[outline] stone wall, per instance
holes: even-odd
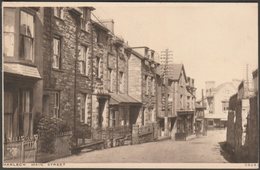
[[[149,142],[151,142],[157,139],[158,137],[158,130],[157,132],[158,125],[155,123],[151,123],[144,126],[134,125],[133,124],[132,131],[132,144],[139,144]]]
[[[46,7],[44,10],[44,26],[43,43],[44,73],[44,94],[46,98],[44,105],[46,114],[52,114],[51,111],[55,101],[52,92],[59,92],[60,96],[60,111],[61,117],[69,123],[72,128],[73,125],[74,107],[75,103],[77,108],[76,117],[77,122],[79,122],[80,97],[81,93],[91,94],[91,59],[90,61],[91,51],[89,52],[88,65],[89,70],[87,75],[80,74],[78,62],[75,69],[76,58],[79,53],[79,49],[80,45],[85,45],[83,46],[89,47],[91,43],[91,38],[90,34],[79,29],[79,24],[78,20],[79,18],[70,12],[70,8],[63,8],[64,18],[62,19],[54,17],[53,12],[53,8]],[[52,69],[53,55],[53,37],[58,37],[61,41],[61,56],[60,69]],[[91,124],[91,114],[88,114],[88,123]],[[89,97],[90,100],[88,104],[88,108],[91,108],[91,97]],[[74,102],[74,96],[75,91],[76,93],[76,103]],[[77,74],[75,82],[75,70]],[[76,82],[76,92],[74,89]],[[45,108],[50,107],[47,109]]]
[[[258,124],[259,119],[258,114],[258,97],[256,96],[251,98],[250,99],[250,112],[247,120],[248,120],[247,128],[246,145],[248,149],[248,158],[250,162],[258,162],[258,155],[259,147],[258,149],[259,143],[258,144],[259,135],[259,131],[258,127],[259,123]]]
[[[71,155],[71,141],[72,133],[68,132],[69,133],[62,134],[56,137],[55,138],[55,143],[54,141],[55,148],[54,146],[55,150],[54,153],[46,153],[40,152],[41,148],[41,144],[42,142],[41,138],[39,138],[38,143],[36,162],[46,162],[60,158],[65,157]]]

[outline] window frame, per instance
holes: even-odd
[[[53,16],[56,18],[62,19],[63,21],[64,17],[64,8],[60,7],[54,7],[53,10]],[[55,8],[56,10],[58,15],[55,15]]]
[[[82,13],[82,15],[80,17],[80,29],[86,32],[90,32],[90,20],[88,16],[88,12],[89,12],[88,10],[84,8],[80,8],[80,9]]]
[[[52,51],[53,49],[52,54],[52,69],[55,69],[60,70],[61,68],[61,57],[62,59],[61,55],[62,43],[62,38],[59,36],[55,35],[53,36],[53,40],[52,49],[53,47]],[[58,40],[58,44],[59,42],[58,47],[60,47],[56,50],[58,50],[58,54],[55,54],[54,45],[54,41],[57,40]],[[55,57],[59,58],[58,59],[58,61],[56,63],[58,64],[57,68],[56,66],[54,66]]]
[[[99,78],[100,80],[101,76],[101,57],[98,57],[97,55],[96,60],[96,72],[97,78]]]
[[[89,57],[89,47],[84,45],[82,45],[80,46],[80,50],[84,49],[83,50],[83,53],[81,50],[79,54],[78,61],[79,68],[80,74],[85,75],[87,76],[89,73],[88,63],[89,59],[88,61]],[[83,69],[83,73],[81,69],[82,67]],[[81,68],[80,66],[80,64],[82,64]],[[84,56],[81,56],[82,55]]]
[[[120,92],[124,93],[124,72],[123,71],[119,71],[119,88]]]
[[[35,60],[35,37],[36,39],[35,34],[35,13],[30,12],[30,11],[23,8],[19,10],[19,14],[18,14],[19,19],[18,32],[19,37],[18,40],[19,38],[18,44],[19,56],[18,58],[22,60],[34,62]],[[31,15],[33,19],[33,32],[32,37],[31,37],[27,35],[22,34],[21,31],[21,13],[23,12],[27,14],[27,15]],[[21,40],[21,36],[24,36],[26,38],[30,38],[32,42],[32,52],[31,56],[32,55],[31,59],[28,59],[26,56],[22,57],[21,50],[22,50],[21,47],[22,49]]]
[[[145,75],[145,95],[149,95],[149,76],[147,75]]]
[[[53,117],[60,118],[61,118],[60,109],[60,92],[59,91],[55,91],[54,93],[53,91],[54,99],[54,105],[53,110],[54,108]]]
[[[16,56],[15,52],[16,54],[17,45],[16,40],[17,28],[18,26],[18,31],[20,35],[20,16],[19,18],[19,22],[17,26],[16,20],[17,14],[17,10],[14,8],[10,7],[6,7],[4,8],[3,9],[3,24],[5,24],[5,11],[12,10],[12,11],[14,15],[13,22],[14,26],[13,24],[14,29],[13,32],[7,31],[5,31],[5,27],[3,26],[4,27],[3,30],[3,37],[4,35],[3,40],[4,45],[3,48],[3,53],[4,57],[14,57]],[[13,34],[13,43],[12,56],[6,55],[5,50],[5,43],[6,45],[5,41],[6,35],[4,34]],[[7,44],[8,47],[11,45]],[[19,12],[20,14],[20,11]]]

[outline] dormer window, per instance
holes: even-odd
[[[80,20],[81,30],[83,30],[87,32],[91,31],[90,30],[90,20],[88,10],[84,9],[85,8],[80,8],[82,13]]]
[[[64,8],[56,7],[54,9],[54,16],[58,18],[63,19],[64,18],[64,14],[63,9]]]

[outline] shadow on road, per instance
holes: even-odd
[[[220,146],[220,153],[226,161],[230,162],[231,163],[235,163],[233,156],[229,153],[227,152],[228,148],[227,149],[228,145],[227,147],[226,142],[220,142],[218,143]]]

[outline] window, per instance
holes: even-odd
[[[149,76],[145,76],[145,88],[146,86],[145,90],[145,94],[148,95],[149,93],[149,84],[148,80],[149,82],[148,77]]]
[[[60,69],[61,55],[61,40],[59,38],[55,37],[53,39],[53,60],[52,67],[58,69]]]
[[[111,127],[115,127],[116,125],[116,113],[113,109],[111,112],[110,119],[111,117],[111,125],[110,123]]]
[[[119,74],[120,78],[119,79],[119,84],[120,92],[124,92],[124,74],[125,73],[121,72]]]
[[[60,96],[59,92],[54,92],[54,105],[53,112],[53,116],[56,117],[60,118]]]
[[[81,46],[80,49],[79,58],[78,60],[80,73],[83,74],[88,75],[88,58],[89,48],[84,46]]]
[[[80,122],[88,123],[86,122],[88,122],[88,110],[89,112],[88,103],[88,96],[89,95],[85,94],[82,93],[80,97],[80,113],[79,111],[80,115]]]
[[[31,111],[32,101],[32,95],[30,90],[21,90],[20,93],[20,104],[19,121],[19,135],[22,136],[30,136],[32,133],[32,115]]]
[[[152,95],[155,95],[155,80],[152,76],[151,80],[152,86],[151,85]]]
[[[108,89],[111,93],[113,90],[113,70],[108,68]]]
[[[183,109],[183,97],[184,96],[180,95],[180,108]]]
[[[54,10],[54,16],[58,18],[63,19],[64,17],[64,13],[63,8],[57,7],[55,7]]]
[[[222,101],[222,109],[223,111],[227,111],[229,108],[229,103],[226,101]]]
[[[14,55],[14,46],[15,28],[15,9],[11,8],[4,8],[4,52],[4,56],[13,57]]]
[[[20,56],[22,59],[29,60],[33,61],[33,50],[34,32],[34,19],[33,15],[30,14],[26,12],[22,11],[21,10],[20,17]]]
[[[5,140],[10,139],[12,138],[13,126],[14,113],[13,102],[14,101],[13,98],[13,94],[11,92],[7,91],[5,91],[4,94],[4,134]]]
[[[101,76],[101,60],[98,56],[96,62],[97,66],[96,64],[97,70],[97,77],[100,78]]]
[[[82,14],[80,19],[81,25],[81,29],[88,32],[90,31],[90,21],[88,13],[88,11],[83,8],[81,8],[81,10]]]

